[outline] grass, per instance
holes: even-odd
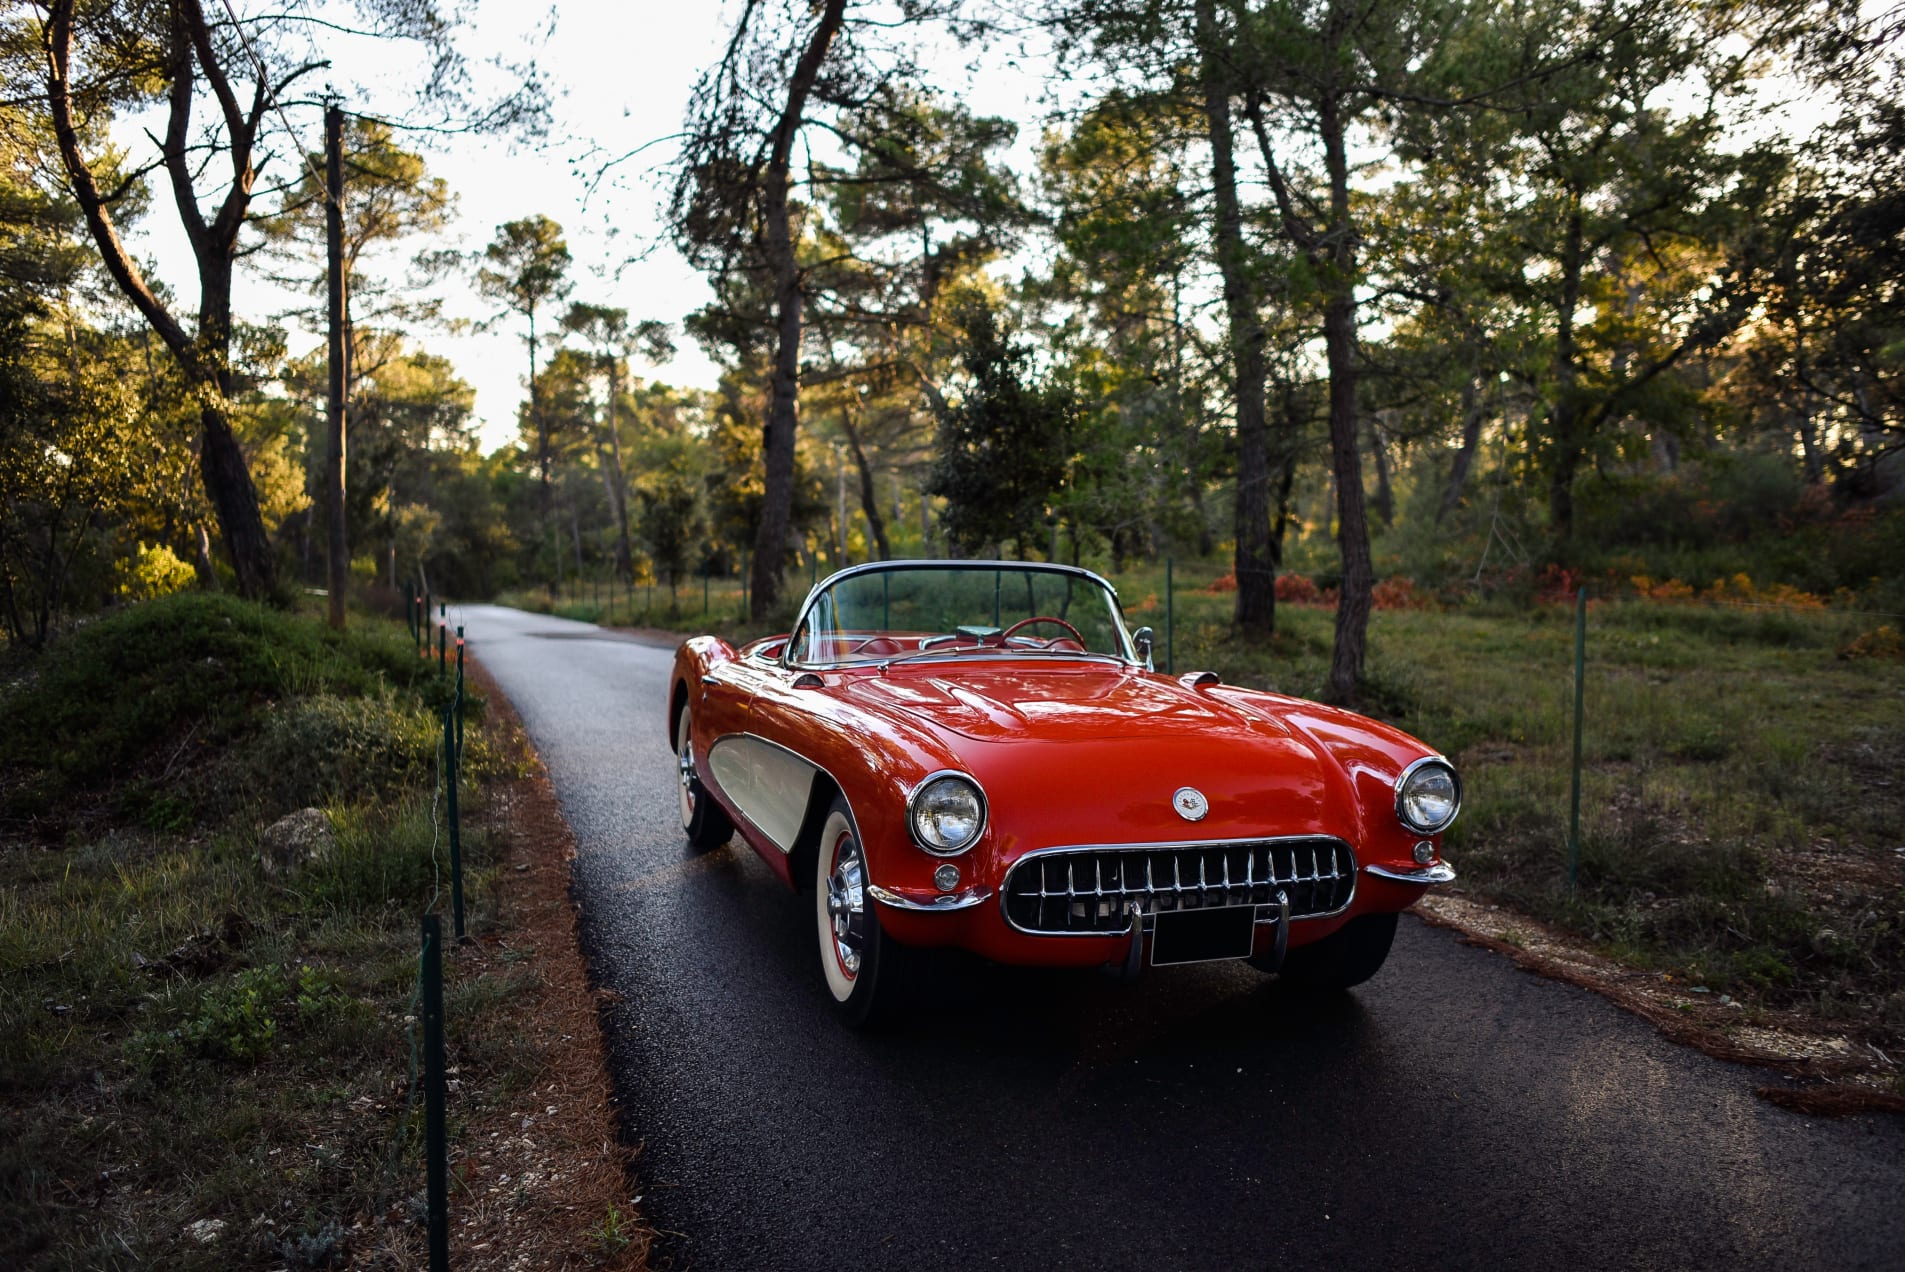
[[[685,581],[672,593],[665,585],[637,584],[630,588],[618,581],[570,581],[555,592],[545,588],[520,589],[501,594],[496,603],[521,609],[610,626],[641,627],[683,633],[719,632],[736,639],[786,630],[795,608],[806,593],[807,575],[789,579],[790,596],[785,597],[779,626],[749,623],[740,578],[710,578],[705,588],[700,577]]]
[[[33,660],[7,667],[0,702],[0,968],[0,1266],[53,1268],[323,1266],[366,1248],[420,1187],[420,1111],[408,1100],[418,913],[449,888],[434,756],[446,686],[413,654],[402,626],[358,616],[343,637],[313,619],[213,596],[182,595],[103,618]],[[525,977],[459,981],[452,966],[448,1013],[467,1083],[501,1099],[533,1074],[510,1069],[510,1039],[485,1032],[491,1002],[535,990]],[[259,829],[286,812],[312,804],[328,812],[337,847],[293,875],[267,872],[258,857]],[[472,823],[463,839],[473,926],[481,931],[495,907],[494,844]],[[504,763],[471,699],[463,807],[480,810],[483,781]]]

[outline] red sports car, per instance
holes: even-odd
[[[736,831],[796,891],[811,891],[821,972],[841,1015],[856,1025],[889,1004],[907,947],[957,946],[1006,964],[1118,967],[1122,970],[1231,958],[1309,985],[1345,988],[1370,978],[1387,958],[1400,910],[1456,874],[1441,857],[1440,837],[1458,812],[1461,790],[1454,767],[1413,737],[1371,719],[1297,698],[1225,685],[1209,672],[1167,676],[1152,670],[1150,628],[1128,631],[1113,588],[1093,572],[1059,565],[992,561],[912,561],[853,566],[826,579],[807,596],[791,633],[736,648],[708,635],[685,642],[676,655],[666,719],[679,761],[681,822],[693,847],[707,850]]]

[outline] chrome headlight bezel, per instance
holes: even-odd
[[[988,820],[988,805],[983,789],[971,775],[955,770],[942,770],[929,774],[920,780],[907,795],[907,823],[910,836],[917,847],[933,856],[945,858],[960,856],[970,850],[984,834]],[[959,843],[943,845],[924,831],[920,817],[921,801],[932,788],[947,782],[955,783],[968,789],[976,805],[976,815],[970,835]]]
[[[1460,812],[1462,801],[1462,786],[1460,777],[1454,767],[1444,756],[1432,755],[1420,758],[1406,767],[1395,783],[1395,810],[1399,822],[1411,832],[1420,835],[1437,835],[1446,830]],[[1411,784],[1427,772],[1440,771],[1447,774],[1453,790],[1453,795],[1448,815],[1434,824],[1421,823],[1409,817],[1407,798]]]

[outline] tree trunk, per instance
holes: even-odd
[[[194,566],[199,586],[206,591],[218,591],[218,579],[212,558],[209,532],[203,522],[194,522],[194,541],[195,545]]]
[[[824,0],[823,11],[789,83],[786,106],[775,129],[763,190],[764,254],[772,275],[777,344],[771,382],[771,399],[763,437],[764,490],[754,555],[750,596],[752,616],[759,619],[780,603],[785,544],[791,529],[803,300],[789,208],[792,151],[803,120],[804,106],[844,15],[845,0]]]
[[[200,470],[203,483],[213,504],[234,569],[239,594],[255,600],[269,596],[275,588],[275,563],[243,452],[221,407],[206,405],[201,410]]]
[[[1461,499],[1479,442],[1481,427],[1485,415],[1478,383],[1478,376],[1472,373],[1464,382],[1462,393],[1463,428],[1461,445],[1454,459],[1437,514],[1438,525],[1460,506]]]
[[[1236,581],[1235,623],[1247,635],[1269,635],[1275,628],[1275,578],[1270,546],[1268,430],[1265,415],[1265,333],[1249,274],[1236,182],[1230,84],[1224,72],[1213,0],[1198,0],[1196,14],[1207,129],[1211,149],[1215,212],[1214,237],[1227,310],[1236,421],[1237,460],[1234,569]]]
[[[852,422],[850,411],[842,411],[842,424],[858,473],[862,506],[877,549],[878,560],[892,560],[885,524],[877,506],[874,476],[857,431]]]
[[[1803,470],[1807,484],[1816,485],[1823,481],[1824,467],[1810,413],[1802,402],[1793,402],[1790,408],[1793,425],[1802,454]]]
[[[617,571],[631,586],[633,581],[632,546],[627,504],[627,486],[617,416],[620,388],[620,368],[618,360],[611,353],[608,416],[608,430],[610,442],[610,461],[613,477],[611,501],[617,521],[618,538],[617,549]]]
[[[325,111],[326,173],[327,315],[327,440],[324,502],[327,526],[327,581],[329,626],[342,631],[346,624],[346,597],[349,569],[346,487],[346,439],[345,416],[347,388],[345,293],[342,211],[343,187],[342,164],[342,113],[334,102]]]
[[[1575,390],[1577,375],[1574,334],[1574,314],[1579,302],[1584,233],[1582,212],[1577,208],[1570,213],[1564,242],[1561,285],[1552,372],[1555,381],[1550,416],[1551,460],[1549,486],[1550,525],[1557,560],[1567,556],[1574,525],[1573,486],[1583,451],[1583,440],[1578,435],[1579,406]]]
[[[1376,488],[1375,505],[1377,515],[1385,529],[1393,527],[1395,512],[1395,500],[1389,459],[1380,422],[1372,416],[1368,429],[1370,445],[1376,471]]]
[[[1325,307],[1324,328],[1329,380],[1329,419],[1332,465],[1335,478],[1342,573],[1328,688],[1331,699],[1344,703],[1354,701],[1364,668],[1373,579],[1358,442],[1355,350],[1357,319],[1354,291],[1356,264],[1354,229],[1350,219],[1347,161],[1340,99],[1331,93],[1322,99],[1319,120],[1329,178],[1332,216],[1329,291]]]
[[[575,555],[577,580],[579,589],[583,574],[583,548],[579,525],[579,511],[572,503],[571,514],[571,521],[572,539]]]
[[[539,501],[542,533],[546,536],[553,536],[553,497],[551,477],[551,450],[548,432],[541,408],[537,370],[535,310],[533,305],[526,310],[528,325],[527,347],[529,366],[529,390],[532,421],[536,433]],[[556,574],[552,584],[560,581],[559,549],[555,567]]]
[[[1283,558],[1283,544],[1293,518],[1291,504],[1296,468],[1295,453],[1287,453],[1279,466],[1275,512],[1270,548],[1273,567],[1280,572]]]

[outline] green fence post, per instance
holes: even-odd
[[[447,669],[447,630],[445,625],[440,622],[437,629],[437,651],[439,667],[439,680],[443,679]]]
[[[443,720],[443,744],[446,803],[450,856],[454,934],[459,943],[465,938],[465,926],[460,847],[460,825],[458,787],[458,729],[459,705],[454,702],[445,709]]]
[[[464,661],[465,651],[464,628],[460,624],[456,629],[456,671],[455,694],[456,718],[456,749],[459,759],[462,753],[464,742]]]
[[[427,1170],[427,1245],[431,1272],[448,1272],[447,1147],[444,1110],[446,1081],[443,1027],[441,928],[439,916],[430,913],[422,917],[421,989],[424,1062],[424,1091]]]
[[[744,619],[750,617],[749,597],[750,569],[750,555],[744,552],[742,562],[741,581],[742,607]]]
[[[711,575],[711,569],[704,567],[704,605],[703,610],[704,618],[708,614],[709,608],[709,587]]]
[[[1167,557],[1165,606],[1166,612],[1166,648],[1165,669],[1167,674],[1174,674],[1174,559]]]
[[[1568,883],[1571,891],[1577,887],[1579,852],[1579,832],[1582,774],[1584,695],[1584,669],[1586,589],[1583,585],[1577,592],[1576,633],[1574,667],[1574,686],[1572,784],[1569,829]]]

